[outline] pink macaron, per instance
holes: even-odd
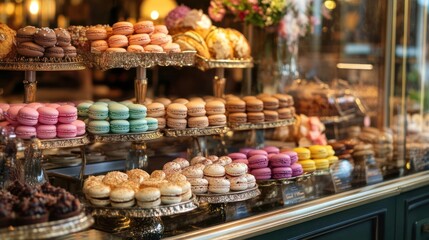
[[[268,156],[268,153],[266,151],[262,150],[252,150],[247,153],[247,157],[249,158],[255,155],[261,155]]]
[[[55,109],[61,106],[60,104],[54,103],[48,103],[44,105],[46,106],[44,107],[48,107],[55,108]]]
[[[57,136],[60,138],[71,138],[76,137],[77,133],[77,129],[75,125],[71,124],[58,124],[57,127]]]
[[[35,137],[37,132],[36,133],[36,128],[32,126],[18,126],[17,128],[16,126],[15,132],[17,137],[23,139],[30,139],[31,137]]]
[[[76,120],[77,120],[77,108],[73,106],[67,105],[63,105],[57,108],[57,109],[59,113],[58,122],[63,123],[71,123]]]
[[[254,169],[250,172],[253,176],[254,175],[257,180],[264,180],[271,179],[271,175],[272,173],[270,168],[260,168],[258,169]]]
[[[247,154],[251,151],[255,149],[251,148],[242,148],[238,151],[241,153],[246,154],[247,157]]]
[[[6,120],[11,124],[13,125],[17,125],[18,123],[17,119],[18,113],[21,108],[23,108],[23,106],[17,105],[13,106],[11,106],[7,111],[5,115]]]
[[[269,154],[278,154],[280,152],[279,148],[272,146],[267,146],[262,149],[263,150],[265,151]]]
[[[49,107],[41,107],[37,109],[37,110],[39,114],[39,120],[38,118],[39,123],[43,124],[52,125],[56,124],[58,122],[59,112],[55,108]]]
[[[164,33],[163,33],[157,32],[159,33],[154,33],[150,36],[151,40],[151,44],[158,45],[160,45],[168,43],[169,40],[166,34]]]
[[[249,164],[249,168],[254,169],[260,168],[264,168],[268,166],[268,160],[267,156],[261,155],[255,155],[249,158],[248,159]]]
[[[233,160],[240,159],[247,159],[247,158],[246,154],[241,153],[237,152],[235,153],[231,153],[227,155]]]
[[[288,178],[292,177],[292,169],[289,167],[280,167],[276,168],[273,168],[272,171],[272,178],[275,179],[281,179]]]
[[[36,109],[29,107],[24,107],[20,109],[18,113],[17,119],[20,124],[28,126],[33,126],[37,124],[38,122],[39,113],[38,112]]]
[[[26,105],[26,107],[30,107],[35,109],[37,110],[39,108],[44,106],[44,104],[36,102],[32,102],[34,103],[30,103]]]
[[[236,159],[231,162],[236,163],[243,163],[247,165],[249,164],[249,161],[246,159]]]
[[[269,157],[269,163],[271,167],[288,167],[291,165],[291,161],[289,155],[283,154],[275,154]]]
[[[71,123],[72,124],[75,126],[76,126],[77,132],[77,134],[75,135],[79,136],[84,135],[86,131],[86,126],[84,122],[80,120],[76,120]]]
[[[129,45],[138,45],[143,46],[149,44],[151,41],[150,35],[142,33],[144,34],[140,34],[130,35],[129,38]]]
[[[285,154],[289,156],[291,161],[291,164],[293,164],[297,162],[298,160],[298,154],[296,152],[292,151],[285,151],[280,153]]]
[[[37,137],[41,139],[52,139],[56,137],[57,135],[57,129],[55,125],[38,125],[36,129],[37,131]]]
[[[292,172],[292,176],[294,177],[297,176],[302,175],[304,171],[303,170],[302,165],[298,163],[295,163],[291,165]]]
[[[0,109],[2,109],[4,113],[7,112],[7,111],[10,107],[10,105],[6,103],[0,103]]]

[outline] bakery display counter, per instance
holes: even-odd
[[[374,228],[372,234],[387,234],[391,237],[393,233],[388,233],[389,224],[395,221],[394,212],[396,211],[395,202],[406,197],[405,204],[409,208],[405,210],[405,214],[417,209],[421,211],[421,207],[429,208],[427,200],[429,181],[429,172],[422,172],[416,174],[381,183],[360,188],[288,207],[277,207],[260,214],[252,214],[248,217],[233,221],[205,228],[169,237],[165,239],[240,239],[244,238],[267,239],[278,239],[288,237],[294,237],[315,234],[333,234],[345,227],[350,227],[349,232],[355,231],[359,228],[350,228],[354,225],[359,226],[359,222],[369,220]],[[428,220],[429,212],[426,211],[419,217]],[[401,225],[397,225],[397,231],[401,231]],[[327,224],[325,230],[321,224]],[[397,218],[398,221],[403,221],[403,218]],[[361,216],[354,217],[358,212]],[[315,221],[319,225],[312,225]],[[404,223],[405,228],[408,223]]]

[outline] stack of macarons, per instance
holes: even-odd
[[[314,172],[316,169],[316,165],[314,161],[314,160],[311,159],[311,153],[309,149],[304,147],[298,147],[293,149],[298,155],[299,162],[302,166],[304,170],[304,172]]]
[[[152,102],[147,104],[146,106],[148,110],[148,116],[151,117],[157,118],[161,129],[166,127],[174,129],[197,128],[205,128],[209,126],[221,126],[226,125],[225,107],[224,103],[215,99],[210,99],[206,101],[198,97],[188,99],[180,98],[172,100],[168,98],[155,98]]]
[[[302,175],[304,172],[302,167],[300,163],[298,163],[298,157],[296,152],[287,150],[283,151],[276,147],[271,146],[267,146],[262,149],[258,149],[246,148],[240,149],[240,152],[230,153],[228,156],[232,158],[233,162],[246,163],[250,169],[250,173],[254,175],[257,180],[282,179],[294,177]]]
[[[213,155],[207,157],[199,156],[193,158],[190,162],[182,158],[178,158],[164,165],[164,171],[180,171],[185,176],[191,184],[192,191],[197,194],[209,193],[222,194],[232,191],[241,191],[252,188],[256,186],[256,181],[254,176],[248,173],[248,168],[246,164],[240,163],[232,163],[232,159],[227,156],[222,156],[220,157]],[[179,170],[179,165],[181,165],[181,170]]]
[[[77,53],[75,47],[71,45],[71,38],[69,32],[66,30],[61,28],[51,29],[46,27],[38,28],[31,26],[27,26],[22,28],[17,31],[16,38],[17,45],[16,49],[18,54],[22,56],[29,57],[42,57],[55,58],[72,57],[76,57]]]
[[[135,205],[144,208],[152,208],[162,204],[166,205],[170,204],[174,204],[187,201],[192,197],[191,185],[187,180],[185,176],[179,173],[166,174],[160,170],[156,170],[150,174],[140,169],[133,169],[125,173],[117,171],[110,172],[105,175],[95,176],[88,177],[84,182],[83,191],[90,203],[96,206],[111,206],[119,208],[133,207]]]
[[[1,108],[8,123],[16,127],[15,130],[17,137],[24,139],[29,139],[32,137],[36,137],[42,139],[67,138],[71,138],[85,134],[85,123],[82,121],[77,119],[77,110],[72,103],[61,103],[61,105],[56,103],[31,103],[29,104],[1,104]]]
[[[293,104],[293,100],[292,96],[285,94],[277,94],[271,95],[265,94],[261,94],[257,96],[246,96],[241,98],[233,95],[228,95],[225,97],[226,101],[226,107],[228,118],[228,122],[236,124],[249,122],[251,123],[274,122],[283,119],[289,119],[293,118],[295,111]]]
[[[156,25],[151,21],[141,21],[134,24],[124,21],[115,23],[112,27],[97,26],[91,27],[86,30],[86,38],[91,41],[91,52],[95,53],[108,52],[132,52],[136,53],[149,52],[153,53],[170,52],[181,52],[180,46],[177,44],[172,42],[172,38],[168,33],[168,28],[164,25]]]
[[[87,119],[88,132],[95,134],[103,134],[112,133],[116,134],[133,133],[140,133],[148,131],[152,131],[158,129],[158,119],[147,117],[147,108],[143,105],[139,104],[135,104],[129,101],[117,102],[106,99],[106,100],[95,102],[90,102],[88,101],[78,104],[79,117]]]

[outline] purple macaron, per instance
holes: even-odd
[[[258,169],[253,169],[250,173],[255,176],[256,179],[258,180],[262,180],[271,179],[271,169],[269,168],[262,168]]]
[[[298,163],[295,163],[291,165],[292,173],[292,175],[293,177],[298,176],[303,174],[303,170],[302,165]]]
[[[269,162],[271,167],[288,167],[291,165],[291,161],[289,155],[283,154],[276,154],[269,157]]]
[[[249,165],[248,165],[250,169],[264,168],[268,166],[268,160],[267,156],[261,155],[254,155],[248,159]]]
[[[292,177],[292,169],[289,167],[280,167],[276,168],[273,168],[272,171],[272,177],[275,179],[279,179],[288,178]]]
[[[235,153],[231,153],[227,155],[233,160],[240,159],[246,159],[247,157],[247,155],[243,153],[237,152]]]
[[[289,156],[291,161],[291,164],[293,164],[297,162],[298,160],[298,154],[296,152],[292,151],[284,151],[286,152],[281,152],[281,154],[285,154]]]
[[[279,148],[272,146],[267,146],[262,149],[263,150],[265,151],[269,154],[278,154],[280,152]]]
[[[266,151],[262,150],[252,150],[247,153],[247,158],[249,158],[255,155],[261,155],[268,156],[268,153]]]
[[[241,148],[239,151],[239,152],[247,155],[248,153],[249,152],[255,149],[251,148]]]

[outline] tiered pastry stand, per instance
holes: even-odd
[[[25,89],[24,96],[24,103],[30,103],[36,101],[37,82],[36,77],[36,72],[65,71],[73,71],[82,70],[86,68],[80,56],[71,58],[67,57],[63,59],[45,58],[27,58],[23,57],[12,59],[0,60],[0,70],[19,71],[25,71],[24,88]],[[45,149],[59,148],[80,147],[82,160],[82,168],[80,174],[82,178],[85,168],[86,162],[85,145],[89,143],[89,140],[85,134],[84,136],[76,137],[77,138],[63,139],[59,138],[47,140],[40,140],[37,150],[33,149],[33,154],[37,155],[41,151]],[[36,145],[31,145],[28,147],[32,148]]]
[[[151,208],[142,208],[137,206],[125,208],[105,207],[97,207],[86,203],[86,208],[97,219],[95,227],[107,231],[111,231],[115,228],[114,232],[119,235],[129,238],[142,239],[161,239],[164,230],[164,226],[161,217],[164,216],[169,216],[177,214],[189,212],[197,208],[200,205],[194,195],[190,200],[176,204],[162,205]],[[118,226],[113,226],[115,222]]]
[[[148,81],[146,73],[147,69],[156,66],[192,66],[194,62],[195,51],[187,51],[179,53],[106,53],[94,53],[86,52],[82,53],[88,66],[94,68],[105,71],[106,70],[116,68],[128,69],[132,68],[136,68],[137,72],[134,84],[136,103],[143,104],[147,94]],[[140,133],[95,135],[91,136],[92,140],[96,142],[132,142],[132,148],[126,160],[126,169],[139,168],[147,168],[146,141],[157,139],[163,135],[158,129],[157,131]]]

